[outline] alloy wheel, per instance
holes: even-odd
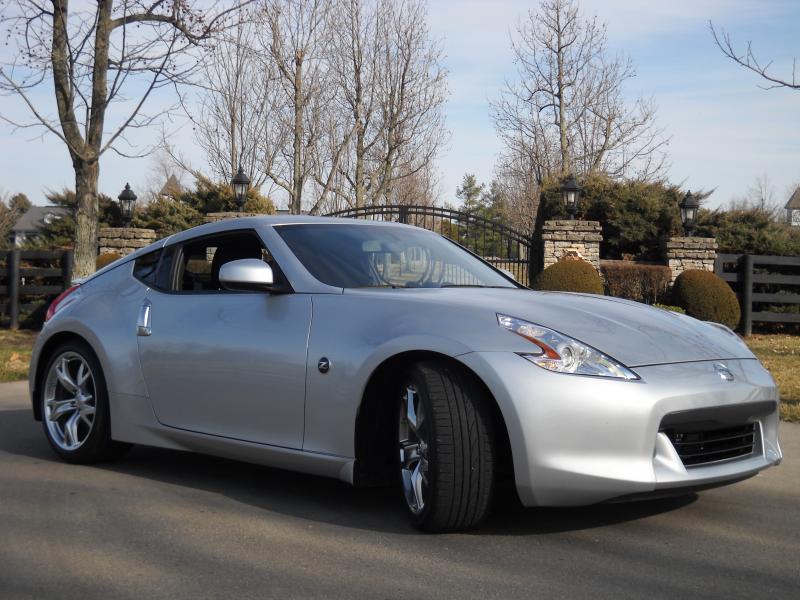
[[[88,363],[79,353],[68,351],[57,357],[52,363],[44,386],[43,399],[44,417],[50,437],[59,448],[66,451],[74,451],[81,447],[91,433],[94,424],[96,412],[96,392],[94,376]]]
[[[399,442],[401,476],[406,501],[409,508],[413,514],[417,515],[421,513],[425,506],[425,497],[429,483],[429,448],[425,436],[426,424],[424,410],[418,391],[413,385],[407,385],[400,403],[398,436]]]

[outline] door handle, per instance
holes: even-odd
[[[152,332],[151,325],[151,319],[152,305],[149,300],[145,300],[140,308],[137,323],[137,336],[150,336]]]

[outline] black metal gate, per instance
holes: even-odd
[[[439,233],[458,243],[481,257],[488,262],[511,273],[517,281],[527,286],[531,279],[532,240],[530,234],[525,234],[510,228],[498,222],[471,213],[438,207],[415,205],[390,205],[365,207],[342,210],[330,213],[324,216],[366,219],[380,221],[400,222],[413,225]]]

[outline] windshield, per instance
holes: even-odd
[[[459,287],[495,287],[512,288],[516,286],[505,277],[463,249],[439,235],[427,231],[404,227],[390,227],[378,225],[320,224],[291,224],[274,227],[281,237],[310,273],[321,282],[332,286],[345,288],[368,287],[424,288]]]

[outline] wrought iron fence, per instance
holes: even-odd
[[[472,213],[439,207],[416,205],[388,205],[364,207],[343,210],[330,213],[324,216],[351,218],[405,223],[430,230],[445,236],[466,248],[494,266],[510,273],[519,282],[527,286],[531,280],[532,248],[531,235],[520,232],[500,223]]]

